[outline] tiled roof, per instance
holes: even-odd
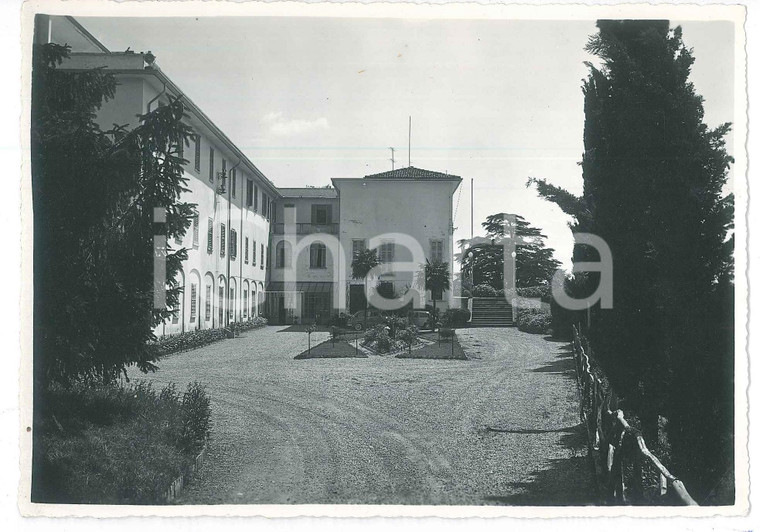
[[[413,167],[406,167],[394,170],[365,176],[364,179],[414,179],[429,180],[444,179],[448,180],[453,179],[460,179],[460,176],[433,171],[421,169]]]
[[[337,198],[337,191],[333,188],[319,188],[306,187],[302,188],[278,188],[278,190],[284,198]]]

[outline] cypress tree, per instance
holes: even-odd
[[[730,123],[710,130],[704,122],[703,100],[689,80],[694,55],[683,42],[681,28],[670,29],[669,21],[597,21],[598,32],[589,39],[586,49],[601,60],[600,68],[588,63],[590,73],[583,86],[585,113],[582,198],[575,198],[541,180],[532,180],[540,194],[575,216],[574,229],[602,236],[611,248],[614,264],[614,309],[594,309],[590,333],[597,354],[627,406],[639,415],[647,439],[654,447],[661,439],[661,420],[667,419],[667,433],[676,472],[690,482],[695,496],[706,495],[731,463],[733,335],[733,239],[729,237],[733,226],[733,196],[723,194],[732,158],[726,153],[725,139]],[[588,260],[593,254],[583,248],[574,250],[574,260]]]

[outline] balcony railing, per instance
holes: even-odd
[[[324,224],[302,223],[295,223],[296,235],[306,235],[318,233],[331,234],[338,234],[338,230],[339,224],[337,223]],[[275,223],[271,225],[273,234],[284,234],[285,227],[285,223]]]

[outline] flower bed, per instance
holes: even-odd
[[[391,328],[382,324],[366,331],[364,337],[358,348],[369,355],[378,355],[382,356],[393,355],[406,351],[418,349],[432,342],[418,336],[416,328],[409,326],[402,328],[403,324],[398,323],[394,338],[390,336]]]

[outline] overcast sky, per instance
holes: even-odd
[[[589,36],[595,32],[594,21],[410,21],[388,19],[248,18],[82,18],[78,20],[111,50],[153,51],[160,66],[277,186],[327,185],[331,177],[357,177],[391,169],[390,146],[395,147],[396,168],[408,165],[408,117],[412,115],[411,158],[412,166],[460,175],[464,180],[455,197],[455,240],[470,236],[470,178],[474,179],[475,234],[481,233],[479,224],[492,212],[513,212],[544,229],[560,260],[569,266],[572,240],[565,215],[524,186],[529,176],[542,177],[577,194],[582,191],[581,166],[583,122],[582,80],[588,73],[583,61],[594,60],[582,50]],[[693,48],[697,60],[692,75],[697,91],[705,97],[706,122],[711,127],[733,119],[733,26],[727,22],[682,22],[685,43]]]

